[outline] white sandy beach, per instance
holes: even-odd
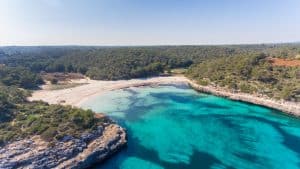
[[[257,96],[252,94],[231,92],[227,90],[221,88],[210,86],[201,86],[183,76],[169,76],[167,77],[157,77],[141,79],[124,80],[112,81],[100,81],[87,79],[75,80],[76,83],[87,83],[87,84],[71,88],[58,90],[49,90],[45,87],[41,87],[45,89],[33,92],[32,96],[27,100],[32,101],[36,101],[41,100],[49,103],[50,104],[59,104],[70,105],[78,107],[84,102],[93,97],[101,94],[105,92],[124,88],[150,85],[169,84],[174,84],[183,83],[188,84],[195,89],[201,92],[205,92],[235,100],[247,102],[264,106],[280,110],[289,114],[300,116],[300,103],[291,102],[282,100],[280,101],[269,98],[265,96]]]
[[[169,84],[188,83],[188,79],[182,76],[173,76],[169,77],[157,77],[142,79],[123,80],[113,81],[103,81],[84,79],[78,80],[74,82],[81,83],[87,83],[87,84],[79,86],[72,88],[57,90],[47,90],[45,86],[42,86],[43,90],[40,90],[33,92],[32,96],[27,99],[30,101],[36,101],[41,100],[49,103],[50,104],[59,104],[70,105],[78,107],[85,101],[90,98],[94,96],[99,95],[104,92],[125,88],[132,87],[151,85],[165,84]]]

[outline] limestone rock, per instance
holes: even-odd
[[[74,138],[70,136],[66,136],[60,141],[50,146],[49,143],[42,140],[38,135],[31,138],[13,142],[0,148],[0,168],[6,169],[17,168],[85,168],[89,167],[95,163],[99,163],[117,151],[127,143],[125,130],[116,124],[107,124],[105,127],[99,126],[95,131],[88,133],[83,133],[80,138]]]

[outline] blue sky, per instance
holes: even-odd
[[[218,44],[259,43],[286,42],[300,41],[300,0],[0,0],[0,45],[185,45]]]

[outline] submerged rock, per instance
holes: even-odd
[[[31,138],[13,142],[5,146],[0,149],[0,168],[6,169],[17,168],[86,168],[96,163],[102,162],[105,159],[117,151],[127,143],[125,130],[116,124],[110,124],[104,127],[99,127],[94,131],[89,133],[85,133],[79,138],[75,138],[68,136],[64,137],[61,141],[54,143],[54,145],[49,145],[49,143],[43,140],[38,135]]]

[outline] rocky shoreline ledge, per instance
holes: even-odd
[[[289,101],[277,100],[269,98],[265,96],[258,96],[250,94],[245,93],[233,92],[217,87],[211,86],[203,86],[199,85],[193,81],[191,80],[186,81],[188,82],[189,86],[193,88],[195,90],[200,92],[212,94],[218,96],[227,98],[233,100],[239,101],[246,102],[267,107],[282,111],[290,115],[297,116],[295,117],[300,117],[300,103],[291,102]]]
[[[0,169],[25,168],[86,168],[92,166],[93,164],[101,162],[122,148],[127,143],[125,130],[116,124],[107,123],[102,126],[98,126],[97,130],[95,130],[89,133],[83,133],[80,138],[74,138],[66,135],[62,140],[54,143],[50,145],[49,142],[44,141],[38,136],[36,136],[26,139],[19,140],[6,145],[4,147],[0,147]]]

